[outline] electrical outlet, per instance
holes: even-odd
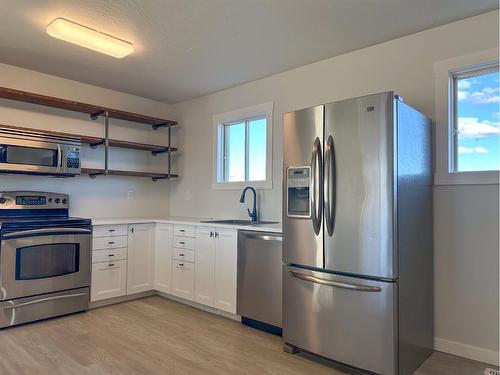
[[[135,191],[134,189],[130,189],[129,191],[128,189],[127,195],[127,199],[130,200],[135,200]]]
[[[484,374],[487,375],[500,375],[500,371],[497,369],[487,368],[484,370]]]
[[[190,200],[190,191],[185,191],[185,200],[188,201]]]

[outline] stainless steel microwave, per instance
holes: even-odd
[[[0,127],[0,173],[12,173],[35,174],[61,176],[73,176],[81,174],[80,162],[81,140],[77,138],[53,136],[40,133],[8,129]]]

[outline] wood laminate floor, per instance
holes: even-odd
[[[0,331],[0,375],[43,374],[201,374],[321,374],[340,375],[345,373],[321,361],[314,361],[303,355],[291,355],[283,352],[281,338],[258,331],[234,321],[156,296],[96,309],[87,312],[6,329]],[[415,374],[420,375],[467,375],[482,374],[486,365],[436,352]]]

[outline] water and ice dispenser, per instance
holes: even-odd
[[[300,167],[289,167],[287,170],[287,216],[289,217],[310,218],[311,214],[310,199],[311,171],[311,166],[302,166]]]

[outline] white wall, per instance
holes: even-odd
[[[37,190],[69,193],[71,197],[71,214],[75,216],[90,217],[156,217],[167,216],[169,212],[169,182],[165,181],[154,182],[145,178],[115,177],[97,177],[94,181],[87,176],[65,179],[58,179],[43,177],[0,175],[0,190]],[[171,119],[175,119],[172,107],[166,104],[114,91],[40,73],[0,63],[0,86],[23,90],[135,112]],[[93,121],[87,115],[40,106],[16,102],[2,99],[0,103],[0,124],[12,125],[99,136],[103,135],[103,120]],[[121,169],[166,171],[166,155],[154,157],[143,151],[113,149],[110,153],[111,168]],[[166,142],[166,130],[153,131],[150,127],[111,119],[110,135],[115,138],[140,142]],[[102,148],[94,151],[87,148],[83,150],[83,167],[98,167],[103,165]],[[135,200],[127,200],[127,193],[130,189],[135,191]]]
[[[245,217],[246,211],[238,200],[240,191],[216,191],[211,189],[212,115],[271,101],[275,104],[273,139],[273,156],[274,186],[272,190],[259,191],[261,218],[266,219],[281,219],[282,116],[284,112],[317,104],[381,91],[394,90],[408,102],[432,118],[434,117],[434,62],[497,47],[498,43],[498,12],[495,11],[422,32],[309,65],[176,105],[177,115],[182,127],[179,132],[179,142],[182,146],[182,152],[175,163],[183,176],[171,186],[171,211],[172,215],[232,217]],[[492,353],[498,352],[498,269],[492,269],[498,266],[498,186],[473,186],[439,186],[435,190],[436,334],[441,349],[492,362]],[[466,274],[468,285],[463,289]],[[490,270],[485,275],[482,270]]]

